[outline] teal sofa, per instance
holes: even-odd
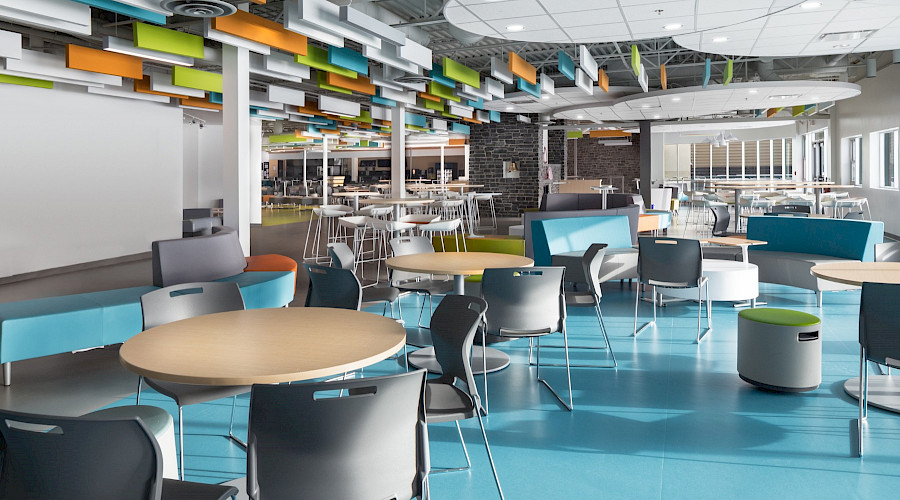
[[[566,281],[577,282],[585,282],[581,264],[581,258],[585,250],[593,243],[604,243],[608,244],[600,272],[601,281],[632,279],[637,278],[637,262],[638,250],[632,245],[631,231],[628,217],[624,215],[611,215],[607,216],[575,217],[535,220],[531,221],[531,233],[533,257],[536,266],[557,265],[566,267]]]
[[[858,261],[869,262],[874,260],[875,244],[884,242],[884,224],[879,221],[847,220],[823,218],[754,216],[747,220],[747,239],[766,241],[766,245],[752,246],[749,251],[749,261],[759,267],[759,281],[798,287],[815,291],[818,307],[822,306],[822,292],[852,289],[856,287],[820,279],[810,274],[810,270],[813,265],[835,262]]]
[[[293,301],[295,289],[295,273],[290,271],[243,271],[245,264],[236,233],[223,232],[215,235],[157,242],[153,244],[154,277],[161,281],[153,285],[12,302],[0,303],[0,359],[4,374],[3,385],[9,385],[11,380],[11,362],[120,343],[142,331],[143,324],[140,297],[150,291],[177,283],[177,276],[155,273],[161,269],[191,267],[190,279],[179,282],[202,281],[225,281],[238,283],[247,309],[282,307]],[[239,266],[232,275],[219,276],[223,271],[222,252],[229,253],[233,266]],[[176,266],[171,262],[172,257],[160,259],[159,244],[165,249],[163,255],[178,255],[189,262],[183,262]],[[178,252],[187,244],[191,245],[189,252]]]

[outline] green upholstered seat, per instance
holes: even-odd
[[[492,237],[488,238],[480,237],[465,237],[466,246],[467,252],[486,252],[499,253],[525,256],[525,240],[520,238],[502,238]],[[445,249],[455,249],[456,247],[453,241],[454,236],[443,236]],[[442,247],[440,237],[436,236],[431,239],[436,252],[440,252]],[[481,275],[474,275],[466,278],[466,282],[481,282]],[[460,248],[462,248],[462,241],[460,241]]]
[[[820,319],[815,315],[793,310],[773,308],[753,308],[744,310],[739,313],[739,317],[753,322],[782,326],[794,326],[798,327],[815,325],[820,323]]]

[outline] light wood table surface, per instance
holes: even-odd
[[[200,316],[166,324],[142,332],[128,340],[120,349],[120,361],[126,368],[140,375],[171,382],[204,385],[241,385],[279,383],[330,376],[363,368],[386,358],[403,348],[405,341],[405,329],[393,319],[369,313],[342,309],[322,308],[273,308],[236,311]]]
[[[860,286],[866,282],[877,283],[900,284],[900,262],[848,262],[844,263],[821,264],[812,267],[810,273],[819,278],[844,284]],[[900,385],[897,381],[897,377],[883,375],[868,375],[868,403],[873,406],[900,414]],[[845,392],[855,399],[859,399],[860,380],[858,376],[845,381],[844,386]]]
[[[454,294],[464,295],[464,277],[470,275],[483,274],[484,270],[490,268],[523,267],[533,267],[535,261],[524,256],[485,252],[435,252],[392,257],[386,260],[388,268],[415,273],[446,274],[454,276]],[[474,346],[472,354],[473,373],[479,374],[501,370],[509,365],[509,357],[504,352],[488,347]],[[409,354],[408,359],[410,365],[420,368],[424,368],[432,372],[440,373],[440,366],[435,359],[433,347],[428,347]]]
[[[900,263],[896,262],[848,262],[842,263],[821,264],[811,267],[810,273],[819,278],[848,285],[861,286],[864,282],[877,283],[900,284]]]
[[[717,237],[700,239],[700,243],[708,243],[723,246],[736,246],[741,247],[743,260],[744,264],[749,264],[748,251],[748,246],[767,245],[767,241],[746,239],[746,236],[730,236],[728,237]]]

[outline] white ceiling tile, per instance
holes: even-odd
[[[515,18],[527,16],[540,15],[546,14],[543,8],[536,0],[509,0],[468,6],[469,10],[474,14],[483,20],[501,20],[506,19],[510,20],[510,25]]]
[[[584,10],[587,6],[584,0],[539,0],[547,11],[551,13],[572,12]],[[589,4],[590,9],[609,8],[618,8],[618,4],[617,0],[592,0]]]
[[[608,9],[586,10],[582,11],[556,14],[555,20],[562,26],[568,27],[572,27],[594,25],[602,25],[614,23],[622,23],[623,19],[618,8],[614,9]]]
[[[658,2],[636,5],[623,5],[622,9],[628,21],[653,20],[662,25],[681,21],[675,21],[676,18],[694,15],[695,7],[695,0],[678,0],[662,3]],[[626,4],[631,2],[620,2]]]
[[[490,20],[484,21],[491,27],[498,32],[513,36],[517,39],[526,40],[521,36],[530,37],[529,33],[536,30],[554,29],[558,29],[558,25],[550,18],[546,16],[528,16],[526,17],[518,17],[506,19]],[[524,30],[513,33],[509,32],[506,27],[514,24],[518,24],[524,26]]]

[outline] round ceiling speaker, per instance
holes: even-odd
[[[393,79],[393,81],[399,84],[404,85],[412,85],[427,84],[432,81],[433,78],[419,75],[411,75],[409,76],[403,76]]]
[[[203,18],[211,18],[231,15],[237,11],[235,6],[222,0],[163,0],[159,3],[161,7],[174,13],[190,17]]]

